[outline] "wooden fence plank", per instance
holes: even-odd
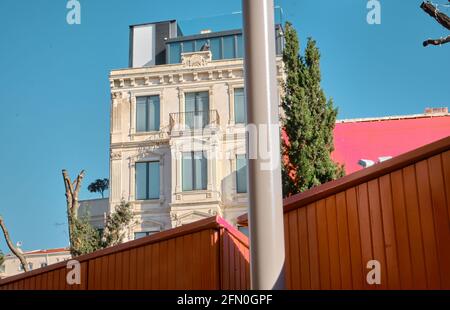
[[[385,269],[388,275],[388,280],[386,289],[397,289],[401,287],[400,284],[397,250],[397,243],[395,233],[394,213],[392,207],[392,196],[390,175],[385,175],[379,179],[381,209],[382,217],[384,238],[386,258],[386,267]]]
[[[437,289],[441,288],[439,270],[439,263],[437,254],[436,241],[434,227],[433,211],[431,197],[431,193],[427,161],[421,161],[415,165],[416,173],[416,178],[418,193],[419,210],[420,214],[422,230],[422,235],[424,246],[425,260],[427,279],[427,288],[432,289]]]
[[[445,189],[443,173],[441,156],[440,155],[432,157],[428,160],[430,180],[433,207],[435,218],[435,227],[438,244],[438,253],[441,270],[441,283],[443,289],[450,289],[450,224],[447,203],[445,193]]]

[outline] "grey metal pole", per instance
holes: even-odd
[[[249,217],[251,254],[251,288],[257,290],[284,289],[284,268],[285,256],[282,199],[279,115],[279,101],[276,77],[276,65],[274,7],[273,0],[242,0],[243,12],[245,50],[245,58],[244,56],[248,126],[256,125],[258,133],[257,138],[258,151],[256,158],[249,158],[249,194],[250,206]],[[249,155],[251,147],[255,145],[255,135],[250,134],[247,149]],[[270,157],[262,158],[261,151],[270,153]]]

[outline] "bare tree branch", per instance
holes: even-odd
[[[29,271],[27,262],[25,256],[21,253],[19,249],[14,246],[12,242],[8,231],[4,222],[3,218],[0,216],[0,226],[2,230],[7,244],[12,253],[18,258],[22,265],[25,272]]]
[[[450,30],[450,17],[449,17],[445,14],[439,11],[432,3],[427,1],[428,2],[423,2],[420,7],[429,15],[435,19],[441,25],[449,30]]]
[[[74,230],[75,228],[74,219],[76,219],[78,215],[79,203],[78,199],[81,186],[85,173],[83,169],[73,183],[71,180],[66,170],[62,170],[62,174],[65,186],[65,192],[67,208],[68,223],[69,229],[69,237],[72,253],[74,248],[75,250],[78,246],[78,241],[74,236]]]
[[[430,39],[423,42],[423,46],[426,47],[429,45],[435,45],[435,46],[444,44],[449,43],[450,43],[450,36],[447,36],[449,37],[438,39]]]

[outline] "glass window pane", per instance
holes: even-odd
[[[237,155],[237,168],[236,172],[237,190],[238,193],[247,193],[247,160],[245,155]]]
[[[160,197],[160,163],[158,162],[152,162],[148,163],[148,190],[149,196],[148,194],[148,199],[159,199]]]
[[[183,191],[189,191],[193,190],[193,162],[192,153],[188,152],[189,153],[183,153],[182,156],[182,185]]]
[[[185,96],[185,124],[188,128],[195,129],[201,129],[205,127],[209,122],[209,92],[200,92],[196,93],[187,93]]]
[[[160,127],[160,103],[159,96],[152,96],[148,98],[148,127],[149,125],[148,131],[159,131]]]
[[[243,58],[244,56],[244,50],[243,41],[243,37],[242,35],[238,35],[237,38],[237,58]]]
[[[196,94],[196,112],[197,112],[195,116],[195,128],[197,129],[201,129],[205,127],[209,124],[209,93],[207,92],[201,92]]]
[[[208,40],[204,39],[202,40],[197,40],[196,43],[195,50],[197,51],[201,51],[202,47],[206,45],[208,42]]]
[[[135,238],[134,237],[135,241],[137,239],[143,238],[147,236],[147,233],[145,232],[135,232],[134,234]]]
[[[195,52],[194,51],[194,41],[185,41],[187,42],[183,42],[183,53]]]
[[[147,198],[147,163],[136,163],[135,170],[136,168],[136,199],[139,200],[146,200]]]
[[[169,46],[169,64],[176,64],[181,63],[181,47],[180,43],[171,43]]]
[[[138,97],[137,100],[136,117],[136,121],[137,123],[136,128],[137,132],[146,132],[147,130],[147,117],[146,106],[147,108],[146,101],[146,97]]]
[[[194,185],[194,189],[197,190],[206,190],[207,188],[207,161],[203,153],[204,152],[195,152],[194,157],[195,176]]]
[[[223,49],[224,53],[223,58],[226,59],[230,59],[235,58],[235,40],[234,36],[227,36],[223,38],[223,43],[224,47]]]
[[[187,93],[185,96],[185,123],[186,127],[190,128],[194,128],[194,116],[196,108],[195,99],[195,93]]]
[[[203,151],[202,154],[202,160],[201,158],[202,164],[202,189],[205,190],[207,189],[207,171],[207,158],[205,157]]]
[[[212,53],[212,59],[215,60],[219,60],[223,58],[222,55],[222,42],[221,38],[214,38],[210,40],[210,49]]]
[[[240,88],[241,89],[235,89],[234,94],[234,102],[235,122],[237,124],[245,124],[246,122],[246,107],[244,89]]]

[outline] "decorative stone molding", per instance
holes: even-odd
[[[123,95],[122,92],[113,92],[111,95],[113,100],[122,99]]]
[[[111,160],[121,160],[122,158],[122,153],[120,152],[111,152],[110,156]]]
[[[181,56],[182,60],[182,64],[186,67],[203,67],[208,65],[212,60],[212,53],[209,51],[203,51],[199,52],[187,53],[182,53]]]
[[[124,88],[136,88],[149,86],[173,84],[184,84],[196,81],[186,78],[189,76],[197,75],[197,81],[207,81],[230,79],[234,80],[243,78],[243,65],[242,60],[234,60],[212,61],[211,51],[200,51],[202,52],[186,53],[182,54],[183,63],[178,65],[162,66],[135,69],[133,68],[113,71],[109,79],[111,88],[113,90]],[[284,68],[281,58],[277,60],[277,72],[279,80],[285,78]]]
[[[215,216],[218,215],[217,210],[215,210],[209,209],[208,212],[211,216]]]

